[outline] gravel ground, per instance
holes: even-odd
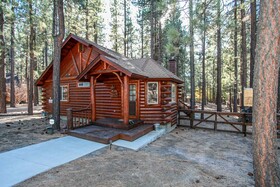
[[[67,186],[77,186],[81,187],[94,186],[134,186],[150,186],[154,187],[161,186],[195,186],[199,187],[220,186],[254,186],[252,158],[252,138],[249,134],[246,138],[241,134],[211,131],[200,129],[192,129],[180,127],[144,148],[137,152],[115,146],[111,149],[107,147],[66,164],[52,169],[27,180],[17,185],[18,186],[28,187],[47,186],[47,187],[56,186],[60,187]],[[55,138],[64,136],[57,132],[52,135],[47,135],[45,129],[48,123],[47,119],[42,119],[39,115],[29,116],[23,115],[21,116],[10,116],[8,117],[0,116],[0,152],[6,151]],[[20,114],[24,109],[12,111]],[[278,138],[278,145],[280,148],[280,142]],[[278,148],[278,154],[280,157],[280,151]],[[231,128],[226,126],[220,128]]]
[[[63,135],[58,132],[53,133],[55,134],[50,135],[46,133],[46,128],[48,124],[48,120],[40,117],[42,116],[40,115],[35,115],[31,116],[25,115],[16,115],[14,116],[0,116],[0,137],[1,141],[0,148],[0,152],[3,152],[22,147],[33,144],[42,142],[51,139],[63,136]]]
[[[35,187],[40,186],[80,186],[160,186],[221,186],[254,186],[253,176],[251,176],[253,172],[251,147],[252,141],[251,136],[244,137],[240,134],[210,131],[198,129],[190,129],[180,127],[137,152],[115,146],[110,150],[108,147],[71,162],[38,175],[19,184],[17,186]]]

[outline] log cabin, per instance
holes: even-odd
[[[62,45],[61,54],[60,81],[60,95],[61,117],[67,116],[68,124],[68,128],[72,129],[89,123],[93,123],[99,120],[112,119],[116,119],[119,123],[113,127],[127,129],[138,121],[147,124],[152,124],[156,123],[176,125],[177,121],[178,100],[181,96],[182,80],[174,74],[155,61],[149,58],[136,59],[132,59],[92,42],[72,34],[70,34],[65,40]],[[52,113],[52,62],[42,74],[36,82],[37,86],[41,87],[42,93],[42,107],[45,112]],[[174,61],[171,65],[174,70]],[[79,122],[75,123],[79,117]]]

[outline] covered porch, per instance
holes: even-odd
[[[125,129],[129,129],[129,126],[133,125],[135,120],[139,119],[139,96],[138,83],[140,79],[146,78],[145,76],[136,74],[123,68],[117,64],[114,60],[108,57],[100,55],[101,56],[96,59],[78,76],[78,80],[81,81],[90,82],[90,98],[91,102],[89,107],[91,108],[91,122],[95,122],[101,119],[113,118],[118,119],[118,124],[112,127],[116,128]],[[117,121],[114,121],[115,125]]]

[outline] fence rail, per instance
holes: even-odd
[[[195,128],[202,124],[204,122],[214,123],[213,124],[213,128],[215,131],[219,129],[217,128],[218,124],[224,124],[232,126],[235,132],[243,133],[245,137],[248,134],[247,129],[248,126],[252,126],[252,124],[250,121],[251,117],[252,119],[252,113],[224,112],[211,111],[201,110],[183,109],[179,109],[178,112],[178,125],[184,126],[186,125],[181,124],[181,120],[189,120],[190,122],[190,128]],[[280,129],[280,125],[279,127],[280,122],[279,117],[280,119],[280,114],[277,114],[277,120],[278,124],[277,125],[278,129]],[[239,120],[232,121],[227,117],[234,117]],[[196,117],[196,114],[200,114],[199,118]],[[198,127],[201,128],[206,128],[204,127]],[[228,130],[222,130],[225,131],[230,131]],[[242,127],[241,129],[237,127]],[[203,116],[202,118],[200,117]]]

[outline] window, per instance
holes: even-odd
[[[60,86],[61,93],[60,94],[60,101],[68,101],[68,95],[69,97],[68,92],[68,85],[64,85]]]
[[[171,88],[171,102],[176,102],[176,84],[172,83]]]
[[[158,82],[148,82],[147,85],[147,103],[150,104],[158,104]]]
[[[78,82],[78,87],[90,87],[90,82]]]

